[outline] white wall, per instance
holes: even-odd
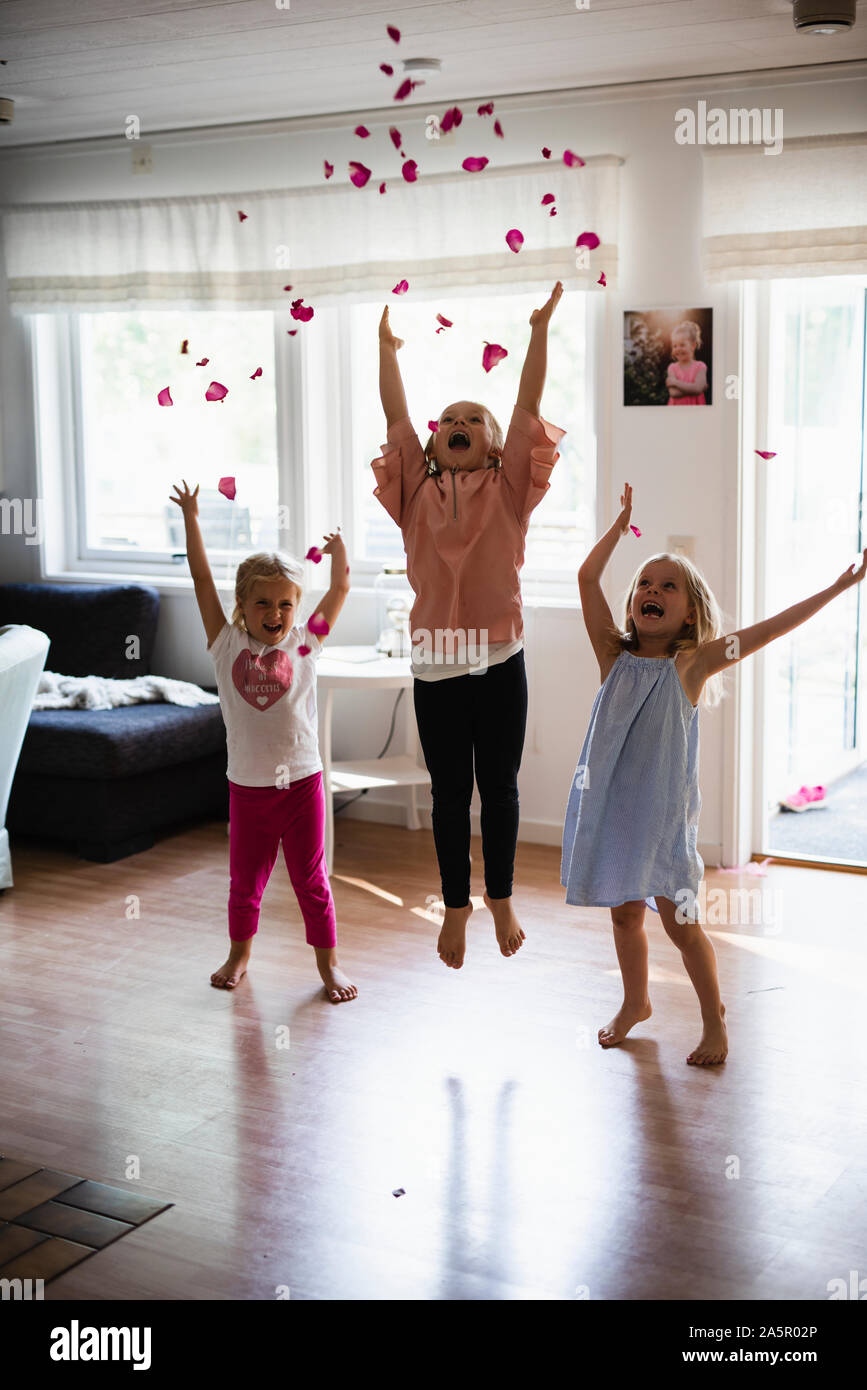
[[[726,89],[721,78],[646,86],[647,90],[514,99],[497,104],[509,141],[502,151],[516,164],[537,158],[540,146],[623,156],[619,286],[606,292],[604,337],[599,346],[599,521],[610,525],[624,478],[633,484],[642,539],[619,549],[610,570],[609,599],[617,603],[635,565],[677,533],[696,537],[696,557],[728,617],[735,617],[737,404],[724,399],[725,376],[738,371],[737,294],[704,285],[701,273],[701,151],[674,143],[674,111],[705,96],[710,105],[783,108],[785,137],[862,129],[867,82],[843,73],[818,82],[806,71],[769,85]],[[0,154],[4,201],[16,202],[173,195],[316,183],[324,154],[337,166],[357,154],[353,114],[342,130],[332,117],[319,129],[215,138],[214,133],[164,143],[152,137],[156,171],[146,178],[129,173],[130,147],[119,137],[115,147]],[[599,677],[577,608],[573,609],[527,605],[527,656],[531,685],[531,713],[521,780],[523,836],[556,842],[569,783]],[[622,407],[621,322],[624,308],[704,305],[714,309],[714,407],[698,412]],[[35,495],[35,462],[29,374],[20,328],[9,315],[0,281],[0,395],[7,496]],[[170,675],[211,683],[212,676],[191,592],[172,590],[164,596],[155,669]],[[728,776],[723,713],[702,714],[702,854],[716,863],[723,837],[724,779]],[[379,751],[389,726],[391,698],[343,696],[335,709],[335,757],[370,756]],[[372,595],[355,591],[348,602],[339,637],[346,643],[373,640],[377,626]],[[0,581],[38,578],[36,549],[11,536],[0,544]],[[454,164],[454,152],[431,144],[424,165],[432,171]],[[426,106],[412,123],[407,111],[384,113],[419,140]]]

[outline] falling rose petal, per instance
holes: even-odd
[[[366,184],[371,176],[371,170],[358,161],[349,161],[350,175],[350,180],[356,187],[361,188]]]
[[[607,287],[607,282],[606,277],[604,272],[605,271],[601,272],[599,280],[596,283],[603,287]]]
[[[764,460],[769,460],[776,457],[776,452],[763,451],[756,449],[755,452]]]
[[[289,292],[292,290],[293,286],[291,285],[286,285],[282,288],[284,292]]]
[[[389,36],[395,43],[399,43],[401,36],[401,31],[393,26],[389,25],[387,28],[387,32]]]
[[[394,70],[391,64],[383,63],[379,65],[381,71],[385,74],[389,76],[393,76]]]
[[[431,432],[434,433],[438,432],[439,428],[439,424],[437,420],[432,419],[428,421],[428,427]]]
[[[453,326],[453,321],[448,320],[442,315],[439,312],[436,316],[438,322],[445,328]]]
[[[547,205],[553,203],[555,200],[555,195],[552,193],[546,193],[541,200],[541,205]]]
[[[489,102],[478,106],[477,110],[477,114],[481,116],[493,114],[494,108],[494,102]]]
[[[307,628],[315,635],[319,637],[326,636],[330,630],[330,626],[321,612],[310,617],[307,622]]]
[[[600,243],[600,239],[595,233],[589,232],[584,232],[576,239],[575,248],[585,246],[590,250],[596,249]]]
[[[158,394],[158,404],[161,406],[173,406],[174,403],[170,394],[170,387],[165,387]]]
[[[488,157],[468,157],[462,161],[462,168],[469,172],[479,172],[483,170],[489,162]]]
[[[302,301],[297,301],[290,309],[291,316],[298,321],[309,322],[314,315],[314,309],[310,306],[304,306]]]
[[[407,78],[402,83],[395,94],[394,100],[404,100],[418,85],[424,85],[423,80],[412,80]]]
[[[505,358],[508,354],[507,350],[498,344],[492,344],[485,341],[485,346],[483,354],[482,364],[485,372],[489,372],[497,363]]]
[[[504,138],[504,133],[499,118],[494,123],[494,132],[496,136],[500,138]]]
[[[461,125],[463,117],[459,107],[455,106],[446,111],[440,124],[440,128],[443,132],[447,132],[454,127],[455,129]]]
[[[568,149],[564,151],[563,158],[564,163],[570,167],[584,167],[585,161]]]
[[[379,186],[379,190],[378,190],[380,194],[384,194],[386,191],[386,182],[382,182]]]
[[[247,214],[239,210],[238,214],[240,222],[247,220]]]
[[[188,346],[189,340],[184,338],[181,345],[180,352],[182,355],[188,353]]]
[[[220,479],[218,485],[218,490],[229,500],[234,500],[236,496],[236,481],[234,476],[228,476]]]
[[[295,329],[297,330],[287,330],[287,334],[290,336],[295,336],[299,330]]]
[[[369,138],[371,132],[363,125],[359,125],[354,129],[354,134],[360,138]]]
[[[415,182],[417,179],[418,166],[416,160],[410,159],[402,165],[402,174],[404,179],[408,182]]]
[[[205,366],[209,363],[209,358],[204,357],[194,365],[201,367]]]
[[[250,379],[254,380],[262,376],[264,370],[260,367],[258,367],[251,376]]]
[[[399,295],[405,294],[409,288],[409,284],[406,279],[402,279],[394,286],[392,293]]]
[[[524,239],[523,235],[517,228],[512,228],[506,234],[505,239],[509,247],[514,253],[518,253],[523,245]]]
[[[206,392],[206,401],[222,401],[227,394],[227,387],[216,381],[212,381],[209,386]]]
[[[389,130],[389,135],[396,150],[400,150],[402,143],[402,139],[400,131],[395,127],[391,127]]]
[[[551,155],[551,150],[547,147],[542,147],[541,152],[545,159],[549,159]]]
[[[557,211],[556,207],[551,207],[549,211],[549,216],[553,217],[557,215]]]
[[[325,160],[323,161],[324,167],[324,175],[326,180],[331,178],[334,172],[334,165]]]
[[[298,655],[303,657],[309,655],[311,650],[310,647],[305,644],[300,644],[297,649]]]
[[[399,1197],[406,1194],[404,1188],[394,1189],[392,1195],[395,1197]]]
[[[630,524],[630,530],[634,533],[636,537],[640,537],[642,533],[639,528],[632,524]]]
[[[311,546],[305,556],[305,560],[309,560],[316,564],[320,563],[322,559],[322,552],[317,546]]]

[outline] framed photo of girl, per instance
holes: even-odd
[[[681,308],[624,311],[624,406],[688,406],[712,404],[712,309]]]

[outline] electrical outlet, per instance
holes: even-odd
[[[669,553],[674,554],[682,554],[694,562],[695,560],[695,537],[691,536],[669,536],[667,542],[667,548]]]
[[[152,149],[150,145],[133,142],[131,167],[134,174],[148,174],[153,173],[153,160]]]

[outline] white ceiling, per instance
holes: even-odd
[[[0,147],[123,133],[127,115],[139,115],[143,136],[162,130],[388,107],[401,78],[404,57],[440,57],[443,71],[405,103],[461,100],[621,83],[867,59],[867,16],[851,32],[823,39],[794,33],[790,0],[590,0],[586,10],[569,0],[393,0],[211,0],[0,0],[0,95],[15,98],[15,123],[0,129]],[[387,23],[402,29],[399,45],[386,36]],[[395,66],[394,79],[379,72],[381,61]]]

